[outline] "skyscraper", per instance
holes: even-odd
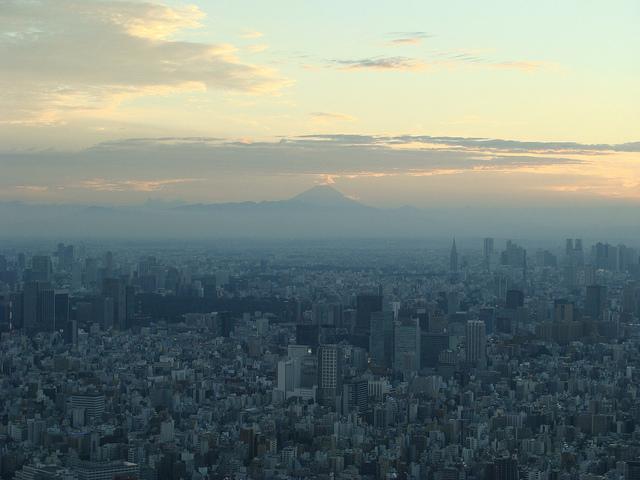
[[[454,237],[450,253],[450,272],[454,273],[458,272],[458,253],[457,251],[455,238]]]
[[[585,313],[594,320],[602,321],[606,307],[607,290],[605,286],[599,285],[590,285],[586,287],[585,308]]]
[[[466,358],[467,362],[476,366],[480,366],[483,365],[486,357],[486,328],[484,322],[477,320],[468,320],[466,326]]]
[[[484,265],[487,270],[489,270],[491,266],[491,259],[494,253],[494,239],[489,237],[484,239],[483,252]]]
[[[339,345],[321,345],[318,349],[318,395],[320,403],[332,407],[336,405],[336,397],[342,392],[342,351]]]
[[[359,294],[356,298],[356,319],[352,344],[368,350],[369,346],[369,337],[371,330],[371,313],[382,311],[383,300],[382,293],[378,292],[377,294]]]
[[[392,366],[394,339],[393,341],[394,329],[394,318],[392,311],[381,311],[371,313],[371,329],[369,341],[369,350],[372,363],[376,365],[390,368]]]
[[[419,322],[417,318],[405,318],[397,321],[394,330],[394,370],[407,374],[409,373],[416,372],[420,369],[420,363],[421,357],[420,353],[421,341]]]
[[[121,330],[125,330],[128,326],[126,295],[126,290],[124,282],[120,279],[112,278],[105,278],[103,281],[103,285],[102,292],[103,296],[112,298],[114,303],[114,326]]]

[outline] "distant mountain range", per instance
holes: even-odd
[[[507,238],[582,236],[594,238],[619,239],[638,238],[640,227],[636,210],[631,207],[605,204],[595,207],[555,206],[551,208],[530,208],[506,206],[497,208],[478,206],[452,208],[445,205],[436,205],[427,209],[408,207],[385,209],[368,206],[346,196],[331,186],[316,186],[289,199],[278,201],[190,204],[160,201],[152,201],[136,206],[39,205],[16,202],[0,203],[0,237],[61,238],[136,238],[183,239],[232,238],[379,238],[426,237],[437,238],[493,236]]]

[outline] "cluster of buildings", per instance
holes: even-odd
[[[457,241],[448,249],[425,249],[415,245],[345,245],[311,248],[296,245],[225,248],[126,245],[112,247],[59,245],[52,253],[42,246],[25,253],[7,246],[0,253],[0,476],[9,480],[107,480],[117,479],[171,480],[323,478],[327,479],[530,480],[640,480],[640,260],[634,247],[596,243],[588,251],[580,239],[570,239],[560,248],[531,248],[509,240],[499,252],[498,241],[488,238],[480,245]]]

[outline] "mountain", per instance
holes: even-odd
[[[251,210],[262,211],[273,211],[292,210],[311,209],[315,210],[348,209],[374,209],[349,198],[334,188],[328,185],[318,185],[291,198],[277,201],[213,203],[214,204],[191,204],[181,205],[175,208],[180,210],[189,211],[213,211],[232,210],[236,211],[240,210],[245,211]]]
[[[318,185],[297,195],[284,203],[288,203],[308,205],[319,207],[336,208],[342,208],[363,207],[368,208],[356,201],[347,197],[336,189],[328,185]]]
[[[274,239],[290,239],[438,237],[491,235],[504,238],[528,236],[563,235],[567,232],[581,232],[582,237],[617,239],[639,238],[640,230],[635,207],[619,205],[578,209],[569,205],[550,208],[515,208],[508,205],[497,207],[431,205],[427,210],[408,206],[392,209],[370,207],[350,198],[328,185],[321,185],[284,200],[272,201],[201,204],[182,204],[178,202],[150,202],[135,206],[96,206],[76,204],[54,205],[0,202],[0,237],[43,238],[197,239],[202,240],[219,238]]]

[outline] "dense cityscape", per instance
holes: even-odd
[[[571,238],[546,248],[522,246],[527,242],[490,239],[452,241],[445,247],[423,248],[416,242],[370,241],[207,246],[120,244],[35,244],[28,249],[9,244],[0,248],[0,470],[3,480],[108,480],[119,478],[151,480],[264,479],[312,478],[329,479],[530,480],[637,480],[640,476],[640,409],[637,402],[640,367],[640,264],[636,248]]]

